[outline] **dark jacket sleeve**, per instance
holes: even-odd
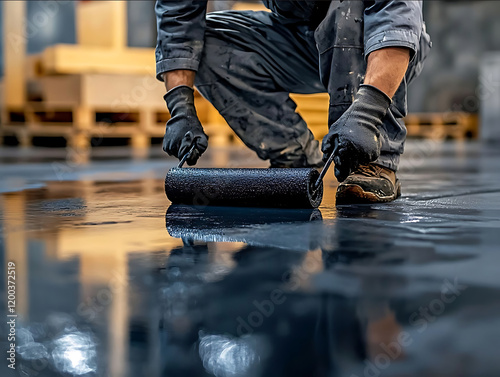
[[[364,24],[365,57],[372,52],[379,49],[389,47],[406,47],[410,49],[413,57],[418,49],[423,26],[422,5],[422,1],[408,0],[410,1],[369,1],[365,9]]]
[[[186,0],[156,0],[155,10],[157,23],[156,69],[156,75],[159,80],[162,80],[161,74],[168,71],[181,69],[197,71],[204,44],[205,20],[207,4],[207,0],[202,1]]]

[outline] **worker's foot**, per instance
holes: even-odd
[[[394,171],[379,165],[371,163],[371,164],[361,166],[355,171],[349,175],[347,179],[340,184],[337,190],[336,201],[336,205],[349,204],[355,204],[378,203],[389,202],[394,200],[401,196],[401,185]]]

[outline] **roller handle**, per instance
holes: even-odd
[[[194,150],[196,147],[196,143],[193,143],[193,144],[187,153],[183,156],[178,165],[177,168],[182,168],[182,167],[188,158]]]
[[[317,190],[321,184],[323,179],[327,172],[330,166],[333,161],[334,157],[334,153],[332,150],[332,152],[321,172],[313,188],[315,190]],[[337,147],[337,144],[338,142],[336,138],[334,142],[335,143],[334,148],[334,152]]]

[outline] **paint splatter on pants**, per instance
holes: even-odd
[[[292,167],[313,166],[321,163],[322,153],[306,123],[296,111],[296,105],[288,93],[310,94],[326,92],[325,86],[321,81],[319,55],[314,35],[315,31],[306,25],[286,24],[271,13],[246,11],[223,11],[208,14],[204,49],[195,84],[204,97],[212,103],[243,142],[262,159],[271,161],[271,166],[288,166]],[[401,119],[406,113],[406,83],[422,68],[417,57],[410,67],[405,80],[396,96],[402,96],[398,102],[404,106],[391,106],[382,126],[382,154],[376,162],[396,171],[406,136],[406,129]],[[329,79],[336,77],[328,72]]]

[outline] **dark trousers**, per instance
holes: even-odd
[[[322,159],[319,147],[306,123],[296,111],[296,105],[288,94],[292,93],[307,94],[327,92],[327,88],[333,90],[338,72],[350,72],[352,61],[328,62],[328,55],[320,55],[321,44],[329,44],[329,28],[322,24],[318,27],[305,24],[289,23],[269,12],[237,11],[223,11],[208,14],[205,36],[205,46],[196,80],[196,85],[201,94],[212,103],[243,142],[262,159],[268,159],[276,165],[303,166],[315,165]],[[380,130],[382,137],[381,156],[376,162],[393,170],[397,169],[406,137],[406,129],[402,120],[406,113],[406,86],[421,70],[424,55],[418,52],[411,63],[405,79],[397,93]],[[335,104],[330,103],[330,112]]]

